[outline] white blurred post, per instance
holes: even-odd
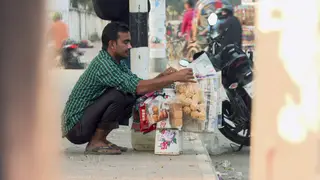
[[[149,22],[150,35],[149,36],[150,57],[151,67],[151,71],[156,72],[161,72],[165,70],[166,68],[167,63],[166,52],[166,0],[150,0],[151,7]]]
[[[129,3],[130,9],[129,7],[130,15],[130,28],[132,43],[133,48],[131,49],[130,54],[131,68],[132,72],[136,74],[140,77],[144,79],[148,79],[149,77],[149,59],[148,36],[148,0],[130,0]]]
[[[130,10],[129,8],[130,14],[130,28],[132,43],[133,48],[132,48],[130,53],[131,63],[131,68],[132,72],[136,74],[140,77],[144,79],[149,79],[149,59],[148,36],[148,0],[130,0],[129,2]],[[144,135],[140,132],[137,132],[133,130],[131,132],[131,140],[132,146],[135,150],[142,151],[154,151],[154,144],[155,134],[154,132]]]

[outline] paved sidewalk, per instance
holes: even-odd
[[[121,155],[99,155],[85,155],[83,153],[85,146],[78,146],[70,144],[65,138],[63,141],[62,146],[64,154],[63,163],[63,170],[64,176],[63,180],[144,180],[215,180],[216,178],[212,164],[207,152],[195,134],[191,137],[187,132],[184,137],[184,151],[183,155],[177,156],[164,156],[154,155],[153,152],[139,152],[131,150]],[[131,142],[130,131],[127,127],[122,127],[110,135],[110,140],[120,145],[131,147]]]

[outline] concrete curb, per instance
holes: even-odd
[[[185,137],[188,138],[191,143],[193,147],[193,150],[197,153],[196,156],[198,163],[199,168],[202,172],[203,176],[203,180],[219,180],[218,176],[217,175],[211,159],[209,154],[201,140],[198,134],[189,133],[183,132],[185,133]]]

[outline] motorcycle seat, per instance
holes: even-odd
[[[246,54],[234,44],[229,44],[223,48],[219,54],[220,57],[222,61],[221,67],[223,68],[229,66],[234,63],[235,60],[242,58],[248,58]]]

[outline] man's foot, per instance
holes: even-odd
[[[119,155],[121,154],[121,150],[118,148],[116,148],[110,144],[101,143],[95,144],[93,144],[89,143],[86,148],[85,153],[86,154],[103,155]]]
[[[118,149],[122,152],[127,152],[128,150],[128,148],[126,147],[119,146],[110,142],[111,141],[106,140],[105,143],[110,146],[114,148]]]

